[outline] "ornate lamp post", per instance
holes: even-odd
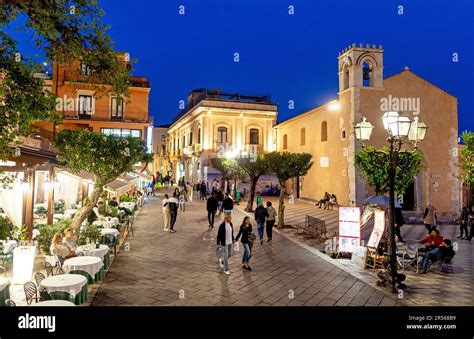
[[[389,220],[388,235],[389,241],[388,252],[390,265],[389,270],[392,282],[392,291],[396,293],[397,291],[395,286],[397,273],[396,264],[395,226],[395,183],[396,171],[398,164],[399,154],[404,143],[407,139],[412,142],[416,149],[417,141],[422,141],[426,135],[427,126],[415,117],[412,123],[408,117],[402,116],[402,112],[385,112],[382,118],[384,129],[388,132],[389,136],[387,140],[389,144],[389,196],[390,200],[389,205]],[[362,146],[365,147],[364,142],[369,140],[371,136],[373,127],[364,117],[360,123],[356,124],[355,129],[356,138],[362,142]]]

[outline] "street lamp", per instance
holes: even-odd
[[[412,123],[409,118],[404,116],[400,112],[385,112],[382,118],[384,128],[389,135],[388,141],[389,145],[389,190],[390,202],[388,236],[389,244],[388,248],[389,260],[390,265],[389,270],[392,282],[392,291],[396,293],[397,291],[395,287],[397,275],[396,262],[395,227],[395,179],[399,159],[399,155],[402,146],[407,139],[413,143],[415,148],[418,141],[422,141],[426,135],[427,126],[423,123],[418,121],[417,116]],[[373,127],[364,117],[360,123],[356,124],[355,129],[356,138],[362,142],[362,147],[365,147],[364,142],[370,139]]]

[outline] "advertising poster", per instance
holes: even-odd
[[[339,207],[339,252],[345,252],[352,253],[356,247],[360,246],[360,208],[356,207]]]
[[[385,229],[385,211],[375,211],[374,216],[374,227],[370,237],[367,243],[368,248],[369,247],[377,247],[381,239]]]

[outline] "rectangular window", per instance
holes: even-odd
[[[258,145],[259,143],[259,133],[258,129],[250,129],[250,144],[254,145]]]
[[[227,141],[227,128],[225,127],[218,127],[218,143],[226,143]]]
[[[141,130],[129,129],[122,129],[116,128],[112,129],[108,128],[101,128],[101,133],[105,135],[114,135],[120,137],[130,137],[128,136],[140,138],[141,136]]]
[[[89,67],[83,62],[81,62],[80,65],[79,69],[80,75],[86,76],[90,76],[91,75],[91,71],[90,67]]]
[[[78,113],[80,117],[85,118],[89,118],[91,117],[93,112],[92,101],[93,100],[92,96],[86,95],[79,95],[78,109]]]
[[[123,116],[123,98],[119,98],[113,97],[111,99],[111,118],[114,120],[122,120]]]
[[[192,144],[193,134],[194,133],[190,132],[189,137],[189,144],[187,145],[191,146]]]
[[[304,146],[305,144],[305,128],[301,128],[301,138],[300,142],[301,146]]]

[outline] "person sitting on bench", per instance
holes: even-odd
[[[324,209],[329,209],[333,210],[334,206],[338,206],[337,198],[335,194],[331,194],[330,199],[326,204],[324,207]]]
[[[328,192],[325,192],[325,193],[324,197],[315,204],[317,206],[320,208],[325,207],[326,205],[330,200],[330,196]]]
[[[430,262],[440,261],[443,262],[447,258],[454,258],[455,253],[450,239],[444,239],[441,244],[437,247],[425,253],[425,256],[423,260],[421,273],[426,273]]]

